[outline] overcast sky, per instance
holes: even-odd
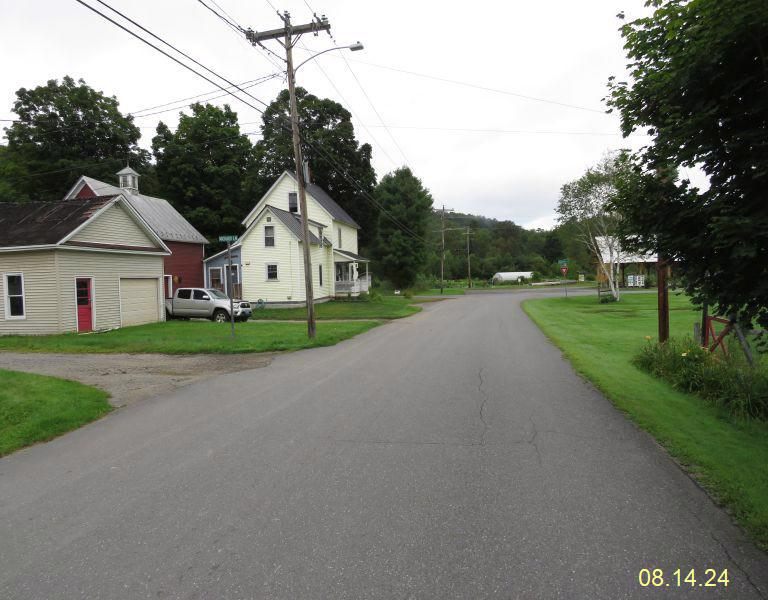
[[[406,163],[432,192],[436,205],[517,222],[528,227],[552,227],[560,185],[575,178],[610,149],[642,146],[646,138],[622,139],[617,116],[602,113],[608,76],[623,76],[625,62],[616,14],[623,9],[629,18],[644,13],[643,0],[558,0],[455,3],[435,0],[374,2],[337,0],[309,0],[312,10],[327,15],[339,46],[359,40],[366,46],[363,52],[336,51],[320,57],[299,69],[296,82],[318,96],[334,98],[353,112],[357,139],[373,144],[373,164],[379,176]],[[5,60],[0,75],[0,118],[13,118],[14,91],[69,74],[118,99],[123,112],[132,112],[213,90],[210,85],[72,0],[1,0],[0,51]],[[232,81],[240,83],[274,72],[279,68],[195,0],[112,0],[108,3]],[[215,0],[241,26],[263,31],[282,25],[269,2],[281,10],[289,10],[294,24],[310,21],[312,14],[304,0]],[[142,145],[148,148],[158,119],[175,126],[178,110],[135,120],[142,129]],[[259,113],[232,98],[212,101],[227,102],[238,112],[243,131],[259,131]],[[279,77],[248,90],[267,103],[275,97],[285,81]],[[326,34],[304,37],[301,45],[315,51],[331,47],[334,42]],[[510,93],[501,93],[439,80],[448,79]],[[309,55],[300,47],[297,62]],[[86,1],[108,13],[96,0]],[[282,49],[273,41],[270,46],[279,53]],[[340,55],[345,52],[350,69]]]

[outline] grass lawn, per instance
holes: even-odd
[[[376,321],[317,323],[317,338],[311,342],[307,339],[305,323],[276,323],[260,322],[236,323],[236,339],[231,341],[229,324],[220,324],[201,320],[191,321],[173,321],[123,328],[103,333],[80,335],[73,333],[43,336],[0,336],[0,351],[34,352],[93,353],[151,353],[176,354],[215,353],[219,354],[280,351],[332,345],[366,331],[378,325]]]
[[[692,395],[676,391],[664,381],[653,377],[633,366],[630,361],[645,341],[645,335],[657,336],[656,294],[625,294],[619,303],[600,305],[594,296],[529,300],[524,303],[524,309],[537,324],[564,352],[578,372],[589,379],[640,426],[650,433],[724,506],[728,509],[764,548],[768,546],[768,423],[730,420],[721,410]],[[686,298],[670,294],[671,335],[675,337],[691,336],[693,323],[700,318]]]
[[[420,311],[420,307],[413,305],[417,300],[400,297],[382,295],[379,299],[368,301],[329,301],[315,305],[316,319],[391,319],[409,316]],[[295,308],[269,308],[253,311],[252,320],[278,320],[293,319],[300,320],[306,318],[306,308],[302,307]]]
[[[97,419],[111,410],[106,392],[75,382],[44,376],[5,370],[0,370],[0,456],[7,454],[25,446],[50,439]]]

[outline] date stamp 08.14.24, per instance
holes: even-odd
[[[730,581],[727,569],[719,570],[712,568],[697,570],[693,568],[687,570],[678,568],[670,572],[659,568],[641,568],[638,574],[638,581],[641,587],[653,587],[657,588],[666,587],[689,587],[693,588],[700,587],[704,588],[721,587],[727,587]]]

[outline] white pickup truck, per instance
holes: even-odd
[[[177,318],[187,319],[192,318],[207,318],[216,322],[224,323],[230,321],[230,300],[227,295],[217,289],[191,288],[178,288],[171,299],[166,300],[166,320]],[[247,321],[253,312],[250,303],[242,300],[232,300],[235,320],[240,321]]]

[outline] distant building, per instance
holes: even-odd
[[[499,272],[494,274],[492,279],[494,283],[511,282],[518,282],[524,280],[529,280],[533,278],[534,272],[524,272]]]

